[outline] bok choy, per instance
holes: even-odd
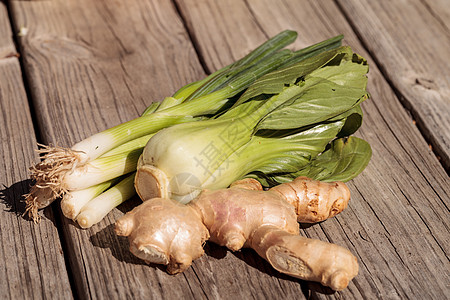
[[[180,124],[162,130],[150,139],[145,147],[139,162],[135,183],[136,190],[143,200],[158,197],[168,197],[186,204],[196,197],[203,189],[214,189],[225,188],[234,181],[246,176],[269,178],[266,183],[282,182],[282,178],[290,178],[302,172],[318,176],[328,170],[329,160],[323,171],[319,168],[330,159],[337,165],[345,158],[338,150],[326,152],[330,142],[337,147],[338,137],[356,131],[360,124],[358,116],[362,115],[359,104],[369,97],[366,91],[368,65],[364,59],[351,51],[350,47],[342,47],[324,52],[270,73],[257,80],[247,89],[230,110],[214,118],[193,123]],[[363,169],[352,168],[347,170],[336,166],[331,172],[342,171],[341,178],[350,179]],[[360,164],[365,167],[371,155],[368,147],[359,158]],[[354,163],[355,157],[351,157],[350,161]]]

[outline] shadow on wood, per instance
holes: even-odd
[[[105,249],[109,248],[113,257],[122,262],[134,264],[139,265],[145,265],[145,262],[132,255],[130,251],[128,250],[129,246],[128,241],[126,237],[121,237],[116,235],[114,231],[114,224],[110,224],[96,233],[91,235],[89,239],[93,246]]]
[[[237,258],[246,263],[247,265],[273,277],[286,281],[294,282],[299,284],[304,295],[309,300],[313,293],[317,293],[327,295],[334,294],[335,291],[318,283],[304,281],[281,273],[277,271],[266,261],[257,254],[254,250],[246,248],[239,251],[233,252],[224,247],[218,245],[210,242],[207,242],[204,249],[207,256],[217,259],[224,259],[229,251],[231,253]]]
[[[32,221],[26,213],[25,215],[25,210],[26,206],[24,197],[23,195],[29,192],[32,183],[32,179],[27,179],[15,183],[8,187],[4,185],[2,190],[0,190],[0,201],[6,205],[7,211],[15,214],[28,221]],[[52,222],[56,228],[56,225],[52,210],[50,206],[43,209],[43,213],[42,215],[47,219]]]
[[[4,185],[2,190],[0,190],[0,200],[4,203],[6,207],[8,212],[12,212],[16,214],[24,217],[25,208],[25,204],[23,195],[28,192],[29,188],[31,184],[31,180],[27,179],[19,182],[17,182],[8,187]]]
[[[116,208],[124,214],[125,214],[130,211],[134,208],[143,203],[141,199],[137,196],[133,196],[132,198],[128,200],[116,207]]]

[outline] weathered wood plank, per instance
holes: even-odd
[[[170,1],[129,1],[125,4],[117,1],[112,6],[110,1],[47,1],[43,2],[12,2],[14,21],[29,28],[28,34],[20,40],[24,55],[25,67],[31,82],[31,92],[36,107],[40,114],[38,120],[44,142],[52,142],[67,146],[90,134],[137,116],[151,100],[158,100],[170,94],[178,87],[203,76],[203,72],[183,26]],[[229,286],[233,283],[248,282],[259,272],[229,253],[222,259],[211,259],[206,256],[198,261],[204,273],[196,274],[193,268],[178,276],[171,276],[165,273],[164,268],[149,267],[130,254],[127,240],[116,236],[111,225],[122,213],[138,203],[138,199],[114,211],[101,223],[88,230],[81,230],[66,220],[63,229],[70,252],[70,263],[78,295],[82,298],[204,298],[218,293],[213,286],[219,282]],[[228,260],[239,263],[241,271],[238,276],[231,274],[225,279],[211,276],[214,270],[221,267]],[[233,285],[234,292],[237,296],[242,285]],[[212,248],[211,255],[218,257],[217,248]],[[256,291],[262,286],[255,284]]]
[[[193,36],[195,36],[208,67],[212,69],[220,66],[214,56],[220,54],[223,65],[245,53],[233,52],[239,49],[238,44],[229,44],[217,50],[207,42],[210,36],[228,41],[235,28],[239,28],[243,36],[251,38],[269,36],[287,28],[298,30],[300,37],[297,46],[310,44],[340,33],[346,34],[345,42],[369,59],[371,66],[369,77],[369,90],[373,98],[363,105],[365,113],[365,123],[358,134],[371,143],[374,152],[372,161],[366,170],[351,183],[353,198],[350,209],[334,219],[306,229],[305,233],[309,236],[331,241],[351,249],[359,258],[361,269],[358,276],[345,291],[333,294],[337,298],[351,299],[398,298],[442,298],[449,293],[448,281],[449,225],[448,212],[449,180],[443,169],[416,128],[372,59],[364,50],[356,36],[333,1],[305,1],[300,4],[296,1],[247,1],[248,8],[236,1],[207,2],[203,1],[180,1],[179,5]],[[204,13],[220,11],[223,16],[219,22],[214,18],[200,18]],[[233,16],[238,16],[254,26],[236,26],[237,21]],[[311,292],[315,298],[329,297],[321,293]],[[245,17],[241,16],[245,11],[252,13]],[[232,27],[228,32],[227,25]]]
[[[37,108],[42,114],[38,119],[45,142],[55,142],[67,146],[92,133],[136,116],[149,102],[147,97],[151,91],[158,100],[169,94],[184,83],[200,77],[202,72],[174,9],[169,2],[128,1],[126,6],[121,2],[85,1],[79,2],[44,2],[12,3],[15,22],[29,27],[29,34],[20,41],[24,51],[28,77],[32,79],[31,92]],[[373,149],[380,153],[352,189],[354,206],[350,206],[349,214],[308,229],[306,234],[323,239],[327,238],[347,247],[356,253],[363,264],[361,274],[347,291],[333,295],[348,297],[374,296],[395,297],[394,292],[405,298],[418,290],[410,285],[418,282],[405,266],[396,271],[400,259],[413,264],[413,271],[426,269],[422,276],[429,275],[428,268],[420,268],[420,251],[431,253],[426,262],[428,267],[445,258],[435,248],[442,246],[445,254],[447,234],[436,226],[446,210],[437,198],[448,199],[443,172],[396,100],[392,102],[394,113],[373,104],[366,109],[366,122],[377,129],[363,129],[361,134],[375,145]],[[89,230],[81,231],[68,221],[63,228],[71,253],[71,263],[79,296],[85,298],[172,298],[176,297],[197,298],[239,297],[244,298],[284,298],[288,296],[302,297],[301,282],[277,274],[251,251],[243,251],[235,254],[213,245],[207,245],[207,254],[182,275],[168,276],[162,269],[145,266],[128,252],[127,240],[114,236],[111,224],[122,213],[116,209],[106,220]],[[207,3],[193,1],[188,10],[181,1],[179,6],[191,27],[204,27],[191,31],[209,69],[213,70],[239,57],[271,35],[285,28],[292,28],[301,31],[300,44],[306,45],[342,31],[352,37],[347,42],[358,48],[358,42],[333,3],[325,3],[328,13],[318,13],[325,8],[304,4],[300,12],[296,3],[251,3],[250,9],[238,1]],[[373,97],[391,101],[396,98],[379,74],[371,83]],[[404,218],[410,218],[413,228],[407,227],[405,239],[386,238],[387,231],[396,233],[396,225],[405,225]],[[428,244],[418,250],[403,242],[410,242],[412,230]],[[197,18],[188,18],[199,10],[219,11],[216,5],[220,6],[222,16],[211,18],[211,14],[199,13]],[[208,41],[213,36],[226,38],[225,49],[216,47]],[[384,210],[399,206],[400,221],[393,220]],[[437,211],[422,206],[421,197],[427,194]],[[420,183],[418,191],[400,180],[404,178]],[[123,211],[138,203],[138,199],[119,208]],[[381,204],[374,203],[378,188],[381,192]],[[319,298],[323,295],[305,289],[305,293]],[[343,28],[333,29],[333,17]],[[146,81],[142,74],[154,74],[152,80]],[[405,168],[406,171],[394,172],[391,166]],[[417,215],[424,216],[424,223],[417,224]],[[153,41],[159,39],[166,49]],[[384,256],[395,262],[383,262]],[[378,134],[385,131],[386,135],[379,139]],[[246,36],[240,42],[233,39]],[[435,272],[446,267],[445,262]],[[408,287],[398,293],[403,284]],[[248,49],[239,50],[244,43]],[[431,225],[429,233],[423,228]],[[230,25],[233,30],[223,29]],[[437,221],[428,219],[437,216]]]
[[[10,27],[9,20],[5,4],[0,2],[0,26],[0,58],[3,59],[10,57],[16,56],[17,51],[14,46],[12,38],[12,32]]]
[[[198,78],[202,73],[195,58],[193,50],[186,43],[184,32],[180,31],[180,25],[175,32],[168,21],[164,22],[165,15],[157,3],[146,2],[141,4],[125,3],[118,1],[91,1],[67,3],[63,1],[35,1],[29,2],[13,1],[11,5],[16,23],[28,29],[28,34],[19,40],[24,50],[25,69],[31,74],[30,79],[32,87],[31,92],[37,106],[38,120],[42,128],[43,140],[64,146],[68,146],[92,134],[137,116],[153,101],[158,101],[186,83]],[[66,114],[69,118],[61,118],[61,113]],[[42,69],[32,69],[37,66]]]
[[[211,4],[204,1],[190,1],[187,3],[183,1],[175,1],[179,6],[181,15],[183,16],[187,26],[190,30],[193,39],[196,43],[197,49],[201,57],[205,60],[207,69],[211,72],[231,63],[249,52],[268,38],[259,28],[254,19],[250,17],[250,13],[244,1],[213,1]],[[228,14],[231,5],[234,13]],[[201,28],[205,25],[209,26],[209,28]]]
[[[26,165],[38,159],[35,153],[36,140],[24,87],[17,53],[12,40],[12,34],[5,4],[0,1],[0,150],[1,156],[0,167],[0,299],[35,299],[50,298],[71,299],[72,295],[58,233],[53,224],[54,220],[51,209],[44,210],[47,217],[38,228],[22,217],[24,206],[22,202],[22,196],[27,190],[30,183],[27,179],[28,173]]]
[[[363,42],[378,64],[384,75],[396,91],[405,107],[410,110],[420,129],[431,144],[446,169],[450,169],[450,103],[450,68],[448,62],[450,43],[450,30],[429,8],[422,0],[412,1],[337,1],[350,19]],[[441,12],[443,16],[450,12],[450,5],[443,6],[437,2],[433,6]]]
[[[450,34],[450,13],[449,4],[447,0],[425,0],[421,2],[425,5],[425,6],[436,19],[437,21],[443,25],[446,29],[447,34]]]

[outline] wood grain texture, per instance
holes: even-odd
[[[74,293],[78,298],[123,299],[220,299],[224,298],[251,299],[321,298],[374,299],[442,298],[449,293],[449,221],[448,217],[449,179],[373,60],[366,52],[342,13],[333,1],[271,1],[267,0],[183,1],[132,0],[128,1],[11,1],[13,23],[28,29],[28,34],[19,40],[30,91],[37,116],[37,125],[44,142],[68,146],[91,134],[137,116],[150,102],[171,94],[179,87],[203,76],[202,61],[207,71],[213,71],[244,55],[267,38],[287,28],[299,31],[299,40],[294,44],[297,49],[340,33],[346,34],[345,42],[369,59],[371,66],[369,88],[372,98],[364,104],[365,124],[358,134],[371,143],[375,154],[367,169],[351,183],[352,199],[350,207],[337,218],[306,228],[303,235],[331,241],[348,248],[357,256],[360,263],[360,273],[345,291],[334,293],[315,284],[307,283],[279,274],[253,252],[247,249],[234,253],[212,244],[205,245],[206,255],[199,259],[185,272],[176,276],[167,275],[163,267],[146,265],[129,252],[127,239],[115,236],[112,223],[139,202],[137,198],[118,207],[100,223],[87,230],[82,230],[64,218],[62,230],[68,252],[71,273],[74,279]],[[30,222],[29,227],[36,231],[33,240],[45,239],[50,228],[33,227]],[[200,56],[196,55],[179,15],[183,18]],[[35,264],[47,264],[54,252],[46,252]],[[8,181],[13,182],[27,175],[26,171]],[[27,140],[29,147],[31,154],[34,141]],[[10,268],[16,268],[22,262],[13,262]],[[70,286],[66,282],[61,284],[66,292]],[[4,228],[15,227],[9,223]]]
[[[410,111],[418,126],[432,146],[446,169],[450,170],[450,68],[448,62],[450,43],[450,30],[442,21],[449,12],[450,8],[447,1],[445,6],[438,1],[430,6],[424,1],[419,0],[403,1],[365,1],[338,1],[339,5],[350,19],[360,38],[378,64],[384,75],[396,91],[404,106]],[[442,10],[442,18],[435,13]]]
[[[16,56],[17,54],[13,41],[12,36],[12,32],[10,26],[9,20],[5,4],[2,2],[0,2],[0,59],[8,58],[9,57]]]
[[[59,1],[11,2],[12,12],[15,23],[28,28],[28,34],[19,40],[24,60],[25,70],[30,80],[30,92],[38,115],[37,119],[43,142],[68,146],[91,134],[138,116],[151,101],[158,100],[173,93],[178,87],[205,76],[181,21],[171,1],[114,1],[88,1]],[[108,299],[171,299],[182,298],[193,299],[205,296],[198,278],[193,271],[177,276],[170,276],[163,269],[148,266],[130,254],[127,239],[116,237],[112,225],[117,218],[137,204],[140,200],[123,205],[110,214],[104,221],[88,230],[82,230],[64,218],[62,229],[69,253],[71,270],[75,285],[75,295],[83,299],[93,298]]]
[[[449,231],[450,225],[448,217],[449,181],[448,177],[379,70],[376,64],[363,47],[337,6],[331,1],[304,2],[292,1],[256,1],[247,1],[247,9],[234,1],[228,1],[228,5],[221,2],[224,17],[239,14],[235,9],[252,13],[245,18],[253,20],[254,27],[245,27],[244,36],[271,36],[282,30],[289,28],[299,31],[299,44],[307,45],[341,33],[346,34],[345,42],[369,59],[371,67],[369,78],[369,88],[372,98],[364,104],[365,123],[358,134],[370,142],[374,152],[372,161],[366,170],[350,184],[353,196],[350,209],[336,218],[305,229],[305,235],[334,242],[350,249],[358,256],[361,268],[359,275],[346,290],[329,296],[320,292],[311,291],[314,298],[372,299],[376,298],[403,299],[419,297],[437,299],[445,297],[449,292],[448,281]],[[222,28],[215,33],[210,33],[219,24],[207,18],[198,19],[199,7],[210,6],[209,11],[218,10],[218,2],[179,1],[193,35],[200,41],[211,35],[219,35],[226,40],[227,31]],[[206,55],[205,61],[211,68],[217,63]],[[238,49],[237,45],[229,45],[221,50]],[[208,42],[198,46],[208,48]],[[220,57],[234,57],[223,53]],[[230,23],[236,22],[230,16]],[[203,53],[212,53],[204,49]]]
[[[267,40],[268,36],[258,28],[258,25],[252,17],[244,1],[234,1],[226,0],[224,1],[190,1],[187,3],[183,1],[175,1],[179,6],[179,10],[184,19],[197,48],[201,58],[206,62],[206,67],[210,73],[242,57],[254,49],[255,45],[259,45]],[[231,14],[230,12],[230,6],[233,6]]]
[[[44,299],[71,299],[72,295],[58,233],[53,224],[54,220],[51,209],[45,209],[46,218],[39,227],[35,226],[28,220],[22,217],[24,207],[22,195],[27,192],[29,186],[27,165],[38,159],[35,153],[36,141],[19,63],[12,39],[12,34],[5,5],[0,1],[0,141],[1,158],[0,163],[0,299]]]
[[[35,103],[44,142],[67,146],[95,133],[138,116],[151,102],[161,100],[185,84],[203,76],[193,49],[187,42],[185,32],[170,2],[159,3],[150,1],[125,3],[121,1],[89,1],[13,1],[11,5],[15,23],[27,29],[29,33],[20,39],[20,44],[23,51],[26,72],[30,75],[31,94]]]
[[[425,7],[426,7],[436,20],[438,22],[442,24],[446,29],[447,34],[450,34],[450,13],[449,4],[447,0],[421,0],[421,1]]]

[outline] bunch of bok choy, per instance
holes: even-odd
[[[31,168],[31,177],[35,182],[29,194],[25,195],[28,215],[35,221],[39,220],[38,209],[47,206],[57,198],[62,197],[62,211],[68,217],[78,221],[82,227],[88,227],[102,219],[111,209],[135,194],[132,181],[139,157],[147,141],[156,133],[164,128],[183,123],[193,123],[222,115],[232,108],[237,100],[255,80],[275,70],[283,68],[340,46],[342,35],[295,52],[283,48],[294,41],[297,35],[295,31],[284,31],[266,42],[241,59],[201,80],[184,86],[171,97],[167,97],[160,103],[152,103],[140,117],[96,134],[68,148],[44,146],[40,151],[43,160]],[[102,199],[110,199],[111,203],[105,203]],[[103,203],[100,206],[94,203]]]
[[[307,175],[314,179],[331,180],[336,179],[349,180],[358,174],[368,164],[371,154],[369,145],[363,140],[348,136],[356,131],[361,124],[362,114],[360,103],[369,97],[366,88],[368,67],[367,62],[348,47],[341,47],[318,54],[286,67],[272,72],[255,81],[228,111],[214,118],[193,123],[180,124],[162,130],[150,139],[145,147],[138,165],[135,186],[140,197],[144,200],[156,197],[171,198],[183,203],[191,202],[203,189],[220,189],[243,177],[255,177],[268,186],[291,180],[298,176]]]

